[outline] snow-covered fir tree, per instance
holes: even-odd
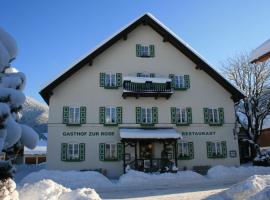
[[[11,149],[15,146],[17,147],[23,145],[31,149],[35,147],[38,141],[38,135],[31,127],[17,123],[20,118],[20,112],[23,104],[26,98],[23,92],[26,82],[26,78],[24,74],[11,66],[11,62],[16,58],[17,52],[17,48],[15,40],[10,36],[7,32],[0,28],[0,152],[4,152]],[[0,161],[0,199],[17,199],[18,197],[16,190],[16,186],[15,182],[11,179],[13,170],[12,160],[7,160],[5,161]]]

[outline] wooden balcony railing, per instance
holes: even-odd
[[[123,95],[122,93],[123,98],[128,97],[137,97],[135,98],[142,97],[154,97],[156,98],[161,97],[165,97],[168,99],[173,93],[171,86],[171,82],[161,83],[154,83],[150,82],[140,83],[134,83],[130,81],[124,81],[123,86]]]

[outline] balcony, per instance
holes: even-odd
[[[159,97],[165,97],[167,100],[173,93],[173,91],[171,87],[171,79],[165,78],[142,77],[124,77],[123,80],[123,92],[122,96],[123,98],[130,97],[137,97],[135,98],[144,97],[155,97],[156,99]]]

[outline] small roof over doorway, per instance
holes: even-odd
[[[182,134],[177,132],[175,129],[171,128],[157,128],[153,129],[143,128],[120,128],[120,137],[123,139],[182,139]]]

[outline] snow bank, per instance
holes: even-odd
[[[72,190],[54,182],[54,181],[48,179],[44,179],[33,184],[26,184],[19,190],[19,194],[20,200],[34,200],[32,199],[39,200],[91,200],[100,200],[100,199],[99,195],[95,192],[95,190],[88,188],[83,188],[75,190],[72,191]]]
[[[206,178],[199,174],[191,171],[183,171],[175,173],[152,174],[131,170],[129,170],[128,172],[120,177],[118,182],[117,184],[121,186],[141,186],[146,185],[144,186],[155,185],[175,185],[182,184],[197,183],[202,181],[206,181]]]
[[[66,171],[48,170],[44,169],[37,172],[34,172],[24,177],[20,183],[20,185],[22,185],[26,183],[34,183],[39,181],[43,179],[50,179],[66,187],[74,189],[77,188],[89,187],[94,188],[99,188],[110,187],[113,185],[110,180],[101,174],[97,172],[93,171],[84,171],[86,172],[78,171]]]
[[[251,177],[246,180],[234,185],[230,188],[218,194],[208,198],[208,199],[223,200],[227,199],[238,200],[246,199],[253,200],[260,200],[260,199],[264,200],[269,199],[270,195],[270,175],[256,175]]]
[[[257,175],[262,175],[269,174],[270,172],[270,167],[266,167],[250,166],[231,167],[221,166],[223,165],[220,165],[213,167],[208,170],[207,177],[211,179],[220,180],[242,180],[256,174]]]

